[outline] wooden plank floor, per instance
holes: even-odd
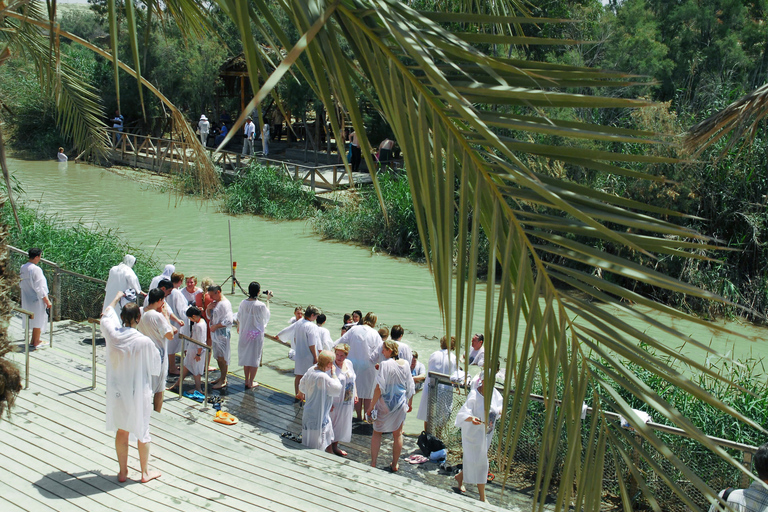
[[[10,420],[0,420],[0,466],[7,471],[0,484],[0,510],[38,511],[123,510],[175,511],[199,508],[214,510],[349,510],[353,511],[430,510],[501,510],[494,505],[452,492],[450,476],[440,476],[441,486],[423,477],[429,472],[401,461],[401,473],[393,474],[369,466],[370,425],[356,424],[352,442],[344,447],[351,454],[347,459],[307,448],[279,436],[284,431],[300,432],[301,406],[284,393],[264,387],[244,393],[242,382],[232,377],[223,407],[241,420],[236,426],[225,426],[213,422],[214,409],[167,393],[162,414],[153,414],[151,428],[153,440],[150,465],[163,473],[161,478],[146,484],[117,484],[113,435],[104,430],[105,385],[103,360],[104,346],[97,347],[97,389],[91,390],[91,360],[90,327],[72,322],[56,323],[54,347],[36,351],[31,354],[30,388],[20,394]],[[509,510],[531,508],[528,496],[507,491],[501,499],[496,485],[489,485],[489,500]],[[138,454],[133,446],[129,455],[130,479],[138,476]],[[386,466],[391,456],[391,440],[382,447],[380,467]],[[20,322],[13,320],[10,339],[21,339]],[[415,441],[408,438],[403,456],[411,454]],[[23,354],[13,354],[13,359],[23,365]]]

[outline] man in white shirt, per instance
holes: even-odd
[[[230,332],[234,319],[231,303],[222,293],[221,287],[217,285],[207,287],[209,295],[213,301],[209,306],[208,318],[210,319],[210,324],[209,328],[211,333],[212,349],[212,353],[218,364],[220,371],[220,377],[213,384],[213,389],[221,389],[227,387],[227,373],[231,358],[230,337]]]
[[[475,365],[481,367],[484,365],[484,334],[475,334],[471,341],[472,350],[470,350],[468,358],[469,358],[469,365]]]
[[[734,510],[738,512],[763,512],[768,511],[768,442],[759,447],[753,458],[753,467],[758,476],[747,489],[732,490],[728,489],[720,492],[719,496],[725,500],[730,510]],[[708,512],[715,512],[724,509],[717,503],[713,503]]]
[[[32,329],[32,336],[31,343],[34,348],[45,345],[41,340],[41,335],[47,324],[47,317],[46,310],[51,307],[48,295],[49,291],[46,279],[42,270],[38,265],[41,260],[42,250],[38,248],[33,248],[28,251],[28,262],[22,266],[19,273],[21,294],[22,308],[34,313],[34,317],[28,322]]]
[[[153,402],[155,412],[161,412],[166,381],[168,373],[167,341],[173,339],[175,331],[162,311],[165,297],[165,291],[159,288],[151,289],[148,295],[148,305],[143,310],[139,323],[136,328],[139,332],[148,337],[154,342],[162,360],[160,374],[152,377],[152,389],[154,393]]]
[[[244,126],[244,142],[243,147],[242,154],[250,156],[253,154],[253,146],[255,134],[255,126],[253,122],[251,117],[248,117]]]
[[[416,391],[420,391],[423,387],[427,372],[425,365],[418,360],[418,354],[417,350],[412,352],[411,372],[414,382]]]
[[[321,344],[320,332],[315,322],[321,311],[314,306],[310,305],[304,311],[304,317],[279,332],[275,339],[280,340],[280,337],[293,336],[295,349],[294,367],[295,381],[295,391],[297,400],[302,398],[299,390],[299,384],[301,379],[308,370],[317,363],[318,348]]]

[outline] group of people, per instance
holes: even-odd
[[[121,263],[109,269],[100,329],[107,342],[107,429],[116,431],[116,448],[120,469],[118,480],[127,479],[128,439],[137,439],[143,483],[160,475],[147,469],[150,442],[149,421],[152,409],[161,413],[164,391],[182,385],[186,374],[194,377],[196,391],[201,391],[201,377],[208,363],[209,349],[220,370],[219,378],[212,383],[214,389],[225,389],[231,357],[231,329],[235,325],[239,334],[238,363],[244,369],[245,389],[257,389],[256,375],[262,359],[265,330],[270,320],[269,291],[262,295],[259,282],[250,282],[247,295],[234,315],[231,304],[209,277],[203,279],[199,288],[197,278],[179,273],[171,263],[151,281],[148,293],[144,293],[133,269],[136,258],[127,254]],[[414,395],[424,382],[428,371],[403,338],[404,328],[399,325],[377,329],[377,315],[357,310],[345,316],[337,341],[325,326],[326,316],[314,305],[296,309],[289,325],[275,336],[291,344],[289,356],[295,362],[295,400],[303,400],[302,444],[342,456],[348,455],[338,444],[351,441],[353,416],[372,423],[371,464],[376,468],[382,434],[392,433],[394,442],[390,470],[398,472],[404,423]],[[488,425],[484,425],[484,384],[476,379],[455,424],[461,428],[465,447],[464,478],[458,482],[484,484],[477,475],[487,471],[487,450],[502,400],[494,395]],[[28,252],[29,261],[20,268],[22,307],[34,312],[32,346],[39,347],[49,302],[47,283],[39,265],[43,252],[35,247]],[[441,338],[441,349],[429,356],[429,371],[451,374],[456,368],[456,359],[452,351],[455,339]],[[474,335],[468,363],[480,366],[484,363],[483,335]],[[181,347],[181,334],[199,343],[187,343],[180,367],[175,362]],[[424,396],[417,417],[427,422],[428,396]],[[451,409],[449,402],[446,415],[444,407],[432,420],[445,422]],[[165,388],[169,374],[181,376],[173,386]],[[137,303],[144,294],[143,307]],[[438,386],[436,393],[447,392]],[[468,448],[474,455],[467,458]]]

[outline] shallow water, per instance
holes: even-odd
[[[229,276],[229,226],[231,222],[233,259],[237,262],[237,276],[245,288],[250,280],[258,280],[264,288],[275,291],[269,333],[275,333],[288,323],[295,305],[316,304],[330,317],[326,325],[334,336],[338,335],[343,313],[358,309],[377,313],[380,323],[389,326],[399,323],[406,328],[406,338],[425,360],[436,347],[442,328],[432,277],[426,266],[372,252],[368,248],[320,240],[305,222],[276,222],[253,216],[230,216],[219,212],[215,203],[197,201],[162,192],[154,186],[121,176],[104,168],[72,163],[61,165],[54,161],[25,161],[10,159],[9,166],[24,188],[26,201],[38,201],[43,210],[56,213],[63,219],[117,229],[130,243],[152,253],[161,266],[172,261],[185,275],[210,276],[220,284]],[[725,322],[727,328],[758,341],[754,343],[737,336],[714,333],[705,327],[662,317],[663,321],[719,351],[742,359],[768,355],[768,344],[761,340],[764,328],[736,322]],[[274,345],[264,356],[277,371],[289,370],[291,363],[284,359],[284,348]],[[474,318],[482,319],[484,315],[484,295],[480,292]],[[705,354],[697,349],[686,346],[685,350],[703,361]],[[229,297],[235,310],[244,296],[239,293]],[[649,334],[665,339],[666,335],[649,330]],[[146,173],[129,173],[136,177],[147,178]],[[476,321],[472,331],[483,330]],[[228,282],[224,293],[232,292]]]

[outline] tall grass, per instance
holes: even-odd
[[[226,188],[223,207],[226,212],[235,214],[246,213],[261,215],[274,219],[285,220],[305,219],[316,213],[314,193],[303,188],[300,182],[294,181],[279,169],[265,166],[254,162],[250,166],[244,176]]]
[[[121,262],[125,254],[129,253],[138,258],[133,269],[144,286],[148,286],[152,278],[159,273],[158,264],[141,250],[130,245],[119,236],[114,230],[88,227],[75,223],[67,223],[57,217],[23,205],[19,209],[19,217],[24,231],[20,232],[13,221],[10,206],[6,203],[0,210],[0,222],[8,225],[8,244],[25,250],[32,247],[40,247],[43,251],[43,257],[58,264],[64,269],[105,280],[111,267]]]

